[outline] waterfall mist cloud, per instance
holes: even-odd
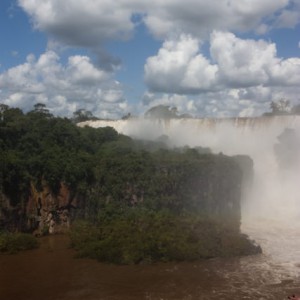
[[[155,140],[163,135],[168,136],[168,142],[171,147],[195,146],[207,147],[217,154],[221,152],[226,155],[248,155],[254,161],[254,178],[252,184],[243,195],[242,204],[242,216],[244,221],[248,219],[253,221],[260,219],[278,221],[286,223],[297,222],[300,216],[299,190],[300,152],[300,116],[279,116],[275,117],[219,119],[175,119],[167,120],[136,119],[113,121],[96,121],[84,123],[94,127],[112,126],[119,132],[140,139]],[[276,152],[279,143],[281,148],[280,158]],[[282,166],[282,159],[287,161],[288,165]]]

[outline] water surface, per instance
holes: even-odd
[[[30,250],[16,255],[0,255],[0,299],[11,300],[42,300],[79,300],[121,299],[125,300],[146,299],[160,300],[177,299],[286,299],[289,294],[300,293],[300,281],[296,273],[291,272],[280,263],[276,264],[269,255],[260,255],[238,258],[208,260],[195,263],[165,263],[150,265],[126,266],[118,266],[100,263],[89,259],[80,259],[74,258],[75,252],[68,247],[68,237],[57,235],[41,239],[41,249]]]

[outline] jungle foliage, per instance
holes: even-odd
[[[0,193],[9,198],[11,207],[20,207],[19,212],[25,213],[26,199],[31,183],[41,188],[43,182],[47,182],[55,194],[62,182],[74,192],[81,195],[84,202],[79,215],[82,219],[76,221],[71,230],[72,245],[77,249],[80,256],[87,256],[103,261],[118,263],[138,263],[146,261],[190,260],[219,256],[252,253],[251,243],[239,231],[240,212],[238,203],[241,183],[241,171],[237,163],[232,159],[223,155],[213,155],[207,149],[199,148],[168,149],[162,140],[157,143],[134,140],[118,133],[110,127],[105,128],[77,127],[72,120],[52,116],[44,105],[36,105],[32,111],[25,113],[19,109],[0,105]],[[228,199],[233,201],[234,208],[224,205]]]
[[[216,257],[222,257],[246,255],[258,253],[260,249],[256,246],[244,235],[240,234],[236,225],[227,221],[226,222],[206,216],[198,216],[190,213],[179,216],[168,211],[160,211],[156,212],[137,208],[120,214],[109,219],[105,218],[99,218],[98,222],[94,223],[83,221],[75,223],[70,234],[73,247],[76,249],[79,257],[89,257],[104,262],[109,262],[119,264],[131,264],[176,261],[191,261]]]
[[[33,249],[38,247],[38,242],[36,238],[30,234],[22,233],[21,233],[0,232],[0,253],[6,253],[13,254],[23,250],[26,250]]]

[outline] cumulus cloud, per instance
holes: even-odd
[[[272,43],[261,40],[258,41],[249,39],[244,40],[237,37],[234,34],[226,32],[213,32],[210,41],[211,44],[210,51],[212,59],[218,64],[219,70],[219,81],[229,87],[242,87],[263,85],[264,86],[298,86],[300,75],[300,59],[296,58],[282,59],[277,56],[276,45]]]
[[[49,51],[38,59],[28,58],[27,62],[0,75],[0,87],[3,91],[1,95],[10,103],[29,103],[38,98],[40,102],[58,105],[61,113],[73,111],[83,102],[87,109],[102,112],[102,116],[109,116],[128,109],[120,84],[113,80],[114,72],[120,65],[120,61],[104,49],[107,42],[116,40],[127,41],[132,38],[140,23],[143,23],[154,37],[162,40],[163,44],[156,55],[148,58],[144,68],[145,81],[151,92],[161,92],[167,95],[155,96],[151,94],[145,95],[144,100],[150,103],[174,103],[191,113],[195,112],[223,116],[241,113],[243,115],[253,115],[265,108],[267,102],[282,93],[294,100],[299,89],[299,58],[281,59],[276,52],[276,46],[272,43],[261,40],[245,40],[238,38],[238,34],[253,32],[262,35],[275,28],[293,28],[300,23],[300,0],[182,0],[117,0],[113,1],[95,0],[91,1],[79,0],[18,0],[19,5],[30,17],[34,28],[48,34],[50,48],[55,50],[58,45],[73,47],[82,47],[93,52],[98,58],[96,67],[87,56],[74,56],[63,66],[54,52]],[[210,43],[210,54],[202,52],[203,43]],[[21,81],[13,81],[10,75],[12,72]]]
[[[148,58],[145,67],[145,80],[151,90],[162,92],[171,92],[180,94],[189,93],[197,93],[203,90],[211,90],[216,81],[217,66],[210,64],[209,60],[199,53],[199,41],[196,39],[188,35],[181,35],[180,40],[168,40],[163,45],[156,56]]]
[[[278,16],[275,22],[275,26],[279,27],[290,28],[294,28],[300,21],[300,1],[298,0],[291,0],[289,6],[281,11]]]
[[[155,56],[148,58],[145,67],[145,82],[152,93],[160,93],[184,95],[189,94],[189,99],[185,96],[178,99],[187,103],[193,99],[193,108],[190,112],[186,106],[185,108],[190,113],[197,111],[198,115],[207,115],[219,117],[227,117],[236,115],[245,116],[259,115],[268,110],[270,101],[276,101],[281,98],[286,98],[294,102],[299,101],[300,59],[296,58],[282,59],[278,57],[275,44],[261,40],[241,39],[232,33],[215,31],[210,35],[210,58],[206,57],[201,52],[201,42],[197,39],[188,35],[181,35],[179,39],[173,39],[165,42]],[[150,98],[146,97],[148,105],[171,103],[175,98],[167,95]],[[180,107],[185,107],[182,102]]]
[[[163,92],[183,94],[192,94],[229,88],[243,88],[259,86],[297,86],[300,79],[300,58],[281,59],[277,57],[276,45],[262,40],[241,39],[231,33],[214,31],[211,35],[210,40],[210,53],[211,59],[206,58],[201,52],[200,44],[198,40],[189,36],[181,35],[179,39],[165,42],[157,55],[149,58],[145,65],[145,81],[151,90],[157,92]]]
[[[78,46],[97,46],[107,40],[116,39],[125,39],[129,38],[135,25],[131,21],[132,10],[130,8],[130,1],[124,1],[120,0],[112,1],[105,1],[99,0],[93,1],[75,0],[66,0],[62,1],[56,0],[47,0],[43,1],[35,0],[19,0],[19,4],[32,18],[35,28],[39,30],[48,32],[61,40],[66,44]]]
[[[255,86],[261,84],[266,84],[270,79],[269,69],[278,63],[276,57],[276,45],[261,40],[257,41],[253,40],[245,40],[237,38],[234,34],[226,32],[213,32],[210,41],[211,44],[210,51],[212,59],[218,64],[219,74],[219,81],[228,86],[240,87]]]
[[[264,0],[266,1],[254,0],[250,1],[246,0],[241,0],[237,1],[231,0],[213,0],[209,1],[201,0],[193,0],[181,1],[179,0],[167,1],[153,0],[149,6],[145,22],[155,36],[165,38],[170,32],[185,33],[189,33],[202,38],[207,35],[213,30],[221,30],[244,31],[254,30],[259,27],[266,17],[270,17],[287,6],[289,2],[288,0]]]
[[[225,89],[218,91],[205,93],[191,96],[168,94],[145,93],[143,100],[143,106],[141,107],[141,111],[145,111],[152,107],[160,104],[172,106],[177,106],[179,114],[187,113],[193,116],[207,117],[206,116],[219,118],[224,117],[251,117],[260,115],[270,110],[270,102],[278,100],[285,97],[291,99],[295,98],[300,91],[300,88],[296,89],[288,89],[284,91],[278,88],[273,89],[269,87],[258,86],[256,87],[234,89]]]
[[[165,1],[157,0],[120,0],[110,1],[96,0],[92,1],[78,0],[46,0],[42,1],[36,0],[18,0],[19,5],[31,16],[35,27],[39,30],[46,31],[66,44],[78,46],[96,47],[108,40],[117,39],[126,40],[132,36],[136,25],[134,16],[139,15],[141,19],[146,25],[154,36],[161,38],[169,37],[170,33],[182,33],[191,34],[197,37],[207,36],[213,30],[248,31],[257,29],[268,19],[270,25],[276,23],[281,26],[292,26],[283,21],[277,21],[277,15],[283,20],[292,13],[293,9],[297,4],[299,0],[250,0],[208,0],[169,0]],[[288,6],[292,1],[293,7]],[[297,20],[293,18],[293,24]]]
[[[188,113],[192,115],[197,115],[198,111],[196,105],[195,100],[188,97],[184,95],[174,95],[162,94],[159,96],[153,93],[147,92],[143,95],[143,101],[141,107],[141,111],[145,111],[156,105],[165,105],[173,107],[174,105],[177,109],[179,114]]]
[[[76,55],[70,57],[65,65],[62,64],[58,55],[52,51],[48,51],[36,59],[33,55],[29,55],[25,63],[7,70],[0,75],[0,88],[2,92],[0,95],[0,101],[11,106],[17,106],[27,110],[32,109],[33,105],[38,102],[46,104],[52,113],[60,115],[71,115],[76,109],[83,108],[90,110],[97,115],[101,117],[115,117],[119,114],[126,108],[126,104],[120,83],[111,78],[112,74],[106,71],[95,67],[89,57]]]

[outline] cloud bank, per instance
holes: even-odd
[[[145,80],[152,91],[185,94],[196,94],[205,91],[217,91],[226,88],[245,88],[259,86],[269,87],[276,86],[286,87],[293,86],[297,87],[300,79],[300,58],[281,59],[277,57],[276,49],[276,45],[262,40],[247,40],[238,38],[234,34],[227,32],[220,32],[214,31],[210,37],[210,55],[211,59],[206,58],[201,52],[200,43],[197,39],[186,35],[181,35],[178,40],[174,40],[166,41],[156,56],[149,57],[145,65]]]
[[[32,59],[30,55],[25,63],[5,71],[0,76],[0,100],[10,105],[18,105],[26,109],[37,101],[44,102],[58,114],[69,114],[77,108],[89,109],[100,116],[107,117],[119,116],[129,110],[122,84],[115,80],[120,62],[106,50],[107,43],[114,41],[131,42],[141,25],[145,26],[154,39],[159,39],[163,43],[155,56],[145,58],[144,74],[145,83],[149,91],[144,94],[148,105],[173,101],[182,103],[182,109],[187,109],[189,113],[219,116],[236,114],[243,115],[254,115],[263,112],[267,106],[267,102],[281,96],[295,100],[299,92],[300,67],[299,58],[295,57],[284,59],[278,57],[275,44],[262,39],[266,33],[279,28],[293,28],[300,23],[300,0],[188,0],[184,1],[174,0],[118,0],[112,1],[96,0],[92,1],[78,0],[18,0],[19,5],[29,17],[34,29],[46,33],[49,39],[49,49],[38,58]],[[67,62],[61,62],[56,46],[85,48],[95,59],[81,55],[70,56]],[[258,35],[258,39],[240,38],[250,33]],[[203,50],[203,45],[209,45],[209,52]]]
[[[125,101],[120,83],[112,79],[110,73],[104,70],[100,70],[93,65],[89,57],[85,56],[70,56],[65,66],[61,63],[58,55],[52,51],[48,51],[38,58],[31,55],[27,56],[27,61],[23,64],[8,70],[0,75],[0,82],[1,98],[4,103],[13,106],[17,106],[27,109],[32,109],[33,104],[38,102],[46,104],[52,113],[62,115],[69,115],[76,110],[83,107],[94,112],[101,117],[112,117],[122,111],[127,105]]]

